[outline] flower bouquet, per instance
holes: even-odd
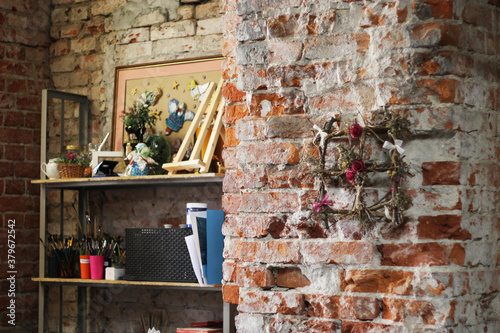
[[[72,152],[69,152],[68,154],[55,160],[58,165],[58,170],[62,178],[83,178],[85,169],[90,165],[89,160],[82,156],[79,156]]]
[[[162,94],[162,90],[158,88],[151,92],[144,91],[139,98],[134,101],[132,106],[126,111],[123,111],[120,117],[129,135],[134,134],[135,138],[134,139],[141,143],[147,126],[154,127],[161,114],[157,111],[150,110],[151,106],[155,105],[158,99]]]

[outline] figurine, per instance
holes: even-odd
[[[140,143],[136,145],[135,150],[130,153],[127,158],[130,162],[126,169],[125,174],[127,176],[133,176],[148,175],[150,170],[149,165],[152,164],[157,164],[157,162],[149,156],[150,151],[149,150],[145,143]]]
[[[161,88],[157,88],[152,91],[148,92],[149,91],[143,91],[141,95],[137,100],[138,100],[144,104],[149,104],[153,106],[157,103],[158,99],[162,96],[162,90]]]
[[[178,132],[181,129],[185,121],[190,121],[194,119],[194,112],[187,110],[186,104],[182,102],[180,103],[176,98],[170,100],[168,104],[169,116],[166,120],[166,126],[165,135],[169,136],[172,131]]]
[[[201,102],[204,96],[208,89],[210,82],[208,82],[202,85],[198,85],[195,80],[191,80],[189,83],[189,89],[191,93],[192,98],[196,101]]]

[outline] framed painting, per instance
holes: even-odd
[[[115,77],[115,91],[113,121],[112,143],[114,152],[123,150],[123,144],[127,142],[129,138],[122,120],[123,112],[133,106],[135,101],[153,96],[150,110],[157,112],[159,117],[151,131],[155,134],[162,134],[174,149],[184,138],[192,120],[203,98],[204,89],[212,82],[218,83],[220,79],[223,56],[213,58],[191,59],[186,60],[147,64],[116,68]],[[182,113],[182,117],[175,116]]]

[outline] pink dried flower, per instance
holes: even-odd
[[[365,165],[363,161],[361,160],[354,160],[351,165],[350,170],[351,170],[356,173],[361,172],[363,172],[365,169]]]
[[[350,183],[355,184],[355,180],[356,172],[353,172],[355,171],[348,169],[350,170],[347,170],[346,174],[346,178]]]
[[[360,125],[356,123],[354,123],[353,125],[352,123],[350,130],[350,134],[352,137],[353,138],[358,138],[362,135],[363,129],[364,128]]]
[[[68,152],[67,157],[69,160],[74,160],[76,157],[76,155],[72,152]]]
[[[321,210],[322,206],[327,205],[332,205],[333,203],[333,201],[332,200],[328,200],[329,195],[325,193],[325,194],[322,200],[318,202],[314,202],[313,204],[313,208],[315,212],[319,213]]]

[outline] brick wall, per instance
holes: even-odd
[[[52,0],[50,35],[52,42],[50,49],[50,72],[55,89],[85,95],[90,98],[90,140],[95,143],[100,142],[108,132],[112,132],[115,67],[120,66],[219,55],[221,51],[220,1],[138,1],[108,0],[102,1]],[[175,332],[176,324],[186,325],[195,319],[206,320],[222,320],[222,304],[221,293],[198,294],[194,292],[183,292],[183,305],[172,299],[172,291],[166,291],[127,288],[118,290],[114,289],[92,290],[89,301],[94,310],[90,311],[88,328],[92,331],[103,331],[107,326],[110,331],[130,332],[139,330],[140,317],[160,310],[173,323],[168,332]],[[124,234],[126,227],[161,227],[164,223],[180,224],[185,214],[185,203],[197,200],[210,203],[212,209],[221,208],[221,188],[208,187],[170,190],[156,189],[97,191],[92,192],[92,214],[102,221],[104,231],[113,234]],[[75,287],[64,287],[63,331],[72,333],[75,329],[77,312],[77,292]],[[49,114],[49,157],[60,155],[60,106],[55,105]],[[50,288],[46,315],[47,331],[56,332],[59,327],[58,287]],[[48,232],[59,234],[59,191],[49,191]],[[65,234],[76,234],[77,227],[71,206],[77,199],[77,194],[71,191],[65,191],[64,202]],[[76,113],[73,107],[65,107],[65,144],[75,144],[77,131]],[[109,139],[103,150],[111,148]]]
[[[37,322],[38,293],[38,284],[31,282],[31,277],[38,275],[38,225],[39,187],[30,184],[30,180],[39,178],[40,140],[40,111],[41,89],[49,87],[48,50],[50,44],[49,33],[49,4],[45,1],[15,1],[5,0],[0,3],[0,181],[0,211],[1,217],[0,266],[1,288],[0,303],[1,327],[12,327],[7,321],[11,319],[7,315],[7,307],[11,299],[16,301],[15,319],[16,327],[30,332]],[[15,269],[8,269],[7,228],[15,220],[15,253],[11,253],[15,258]],[[15,275],[15,297],[9,298],[6,292],[12,288],[7,279],[7,271],[17,271]]]
[[[309,1],[289,0],[279,1],[225,0],[223,7],[223,53],[228,58],[224,70],[227,81],[223,92],[227,102],[225,117],[227,139],[224,154],[227,171],[224,183],[223,207],[228,215],[224,228],[226,236],[223,295],[226,301],[238,304],[237,329],[242,332],[421,332],[499,332],[499,205],[499,80],[499,6],[497,1]],[[314,136],[313,125],[321,126],[333,116],[345,121],[362,120],[384,109],[408,117],[414,130],[413,138],[403,143],[412,174],[405,185],[413,200],[406,224],[391,230],[384,222],[365,232],[355,219],[340,221],[325,229],[323,223],[310,228],[308,217],[320,183],[311,178],[311,162],[315,157],[311,144]],[[353,193],[333,184],[327,190],[337,206],[343,201],[352,202]]]
[[[222,35],[218,17],[220,1],[208,1],[183,4],[183,1],[125,1],[121,0],[99,1],[54,0],[51,16],[51,36],[53,40],[50,51],[51,56],[50,67],[55,89],[63,90],[88,96],[92,102],[91,107],[91,138],[93,142],[100,142],[107,132],[112,132],[115,67],[180,59],[220,55]],[[58,130],[56,121],[54,130]]]
[[[224,228],[226,234],[224,299],[239,304],[238,329],[243,332],[280,331],[428,331],[432,332],[499,331],[498,267],[499,255],[498,187],[499,31],[498,4],[495,0],[451,1],[298,1],[212,1],[197,3],[170,1],[162,2],[53,0],[50,14],[45,1],[1,1],[0,6],[0,97],[0,153],[2,228],[15,217],[20,238],[17,243],[26,253],[19,262],[19,317],[28,328],[36,322],[36,286],[28,281],[36,273],[38,187],[31,186],[27,180],[38,177],[39,116],[40,92],[53,79],[54,88],[87,95],[91,98],[91,139],[97,143],[112,127],[114,66],[221,54],[228,58],[224,65],[227,137],[224,158],[228,171],[224,185],[223,207],[229,215]],[[355,221],[341,221],[328,230],[304,228],[303,223],[318,189],[309,172],[313,124],[321,125],[335,114],[344,120],[361,119],[384,108],[409,117],[416,135],[404,144],[413,176],[406,184],[414,204],[408,214],[408,223],[394,231],[380,225],[365,234]],[[65,331],[74,331],[75,293],[72,288],[65,288]],[[58,147],[57,134],[61,114],[55,108],[50,115],[50,147]],[[145,300],[150,293],[131,292],[115,298],[128,303],[130,295]],[[341,201],[347,192],[332,185],[327,191]],[[110,325],[124,325],[120,312],[105,319]],[[50,16],[50,66],[46,65]],[[154,299],[163,309],[168,293]],[[204,303],[201,296],[185,296],[194,303]],[[50,331],[56,331],[57,323],[49,317]],[[50,212],[49,221],[57,221],[59,212]],[[67,191],[66,202],[75,202],[74,194]],[[156,222],[180,216],[155,217]],[[71,120],[74,116],[69,108],[64,117]],[[220,25],[219,4],[225,12]],[[207,318],[217,315],[213,307]],[[49,230],[58,228],[51,222]]]

